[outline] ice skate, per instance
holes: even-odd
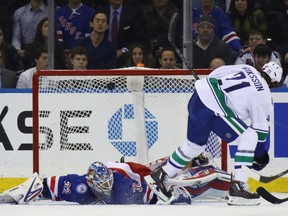
[[[232,181],[230,187],[228,199],[227,203],[228,205],[247,206],[252,206],[259,205],[260,203],[260,196],[256,193],[251,192],[248,188],[246,183],[238,181]]]

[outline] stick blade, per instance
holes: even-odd
[[[267,201],[273,204],[279,204],[283,202],[283,200],[277,198],[270,193],[264,188],[262,187],[258,187],[260,188],[256,188],[258,189],[256,190],[259,195]]]
[[[273,176],[263,176],[260,174],[254,171],[247,167],[248,166],[243,165],[242,168],[245,173],[250,177],[257,181],[264,183],[268,183],[275,180],[276,179],[288,173],[288,170],[286,170],[280,173]]]

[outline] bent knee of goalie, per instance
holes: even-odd
[[[238,149],[240,150],[244,150],[255,151],[255,150],[257,143],[258,139],[258,135],[257,135],[256,131],[250,128],[247,128],[238,138],[237,142],[238,144]]]

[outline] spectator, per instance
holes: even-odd
[[[82,2],[87,5],[95,9],[99,8],[100,7],[104,7],[108,5],[110,3],[106,0],[97,0],[95,1],[91,0],[93,1],[89,0],[83,0]]]
[[[256,46],[254,50],[254,60],[255,64],[254,67],[258,70],[259,70],[267,63],[271,61],[272,50],[271,49],[268,45],[262,44],[260,44]]]
[[[214,32],[215,28],[215,23],[213,17],[209,16],[204,16],[204,15],[200,18],[197,29],[198,33],[198,37],[193,43],[193,53],[194,51],[193,60],[193,67],[196,68],[209,68],[211,60],[215,58],[219,58],[223,59],[226,65],[228,65],[233,64],[233,60],[231,56],[231,52],[227,44],[226,44],[218,38],[216,37]]]
[[[237,56],[239,52],[242,48],[242,46],[239,38],[234,30],[228,15],[220,8],[214,5],[214,0],[201,0],[201,7],[199,8],[195,8],[193,11],[193,38],[196,39],[198,35],[197,29],[200,18],[203,15],[209,15],[213,17],[215,21],[215,29],[214,31],[216,36],[220,39],[227,43],[229,47],[233,52],[232,54],[236,55]]]
[[[215,69],[224,65],[225,65],[225,61],[224,63],[223,59],[219,58],[215,58],[211,60],[209,68],[214,70]]]
[[[35,67],[34,54],[37,49],[44,46],[48,47],[48,18],[46,17],[41,20],[38,25],[36,31],[36,35],[34,41],[30,44],[27,45],[27,47],[23,61],[24,61],[24,66],[25,70],[26,70],[32,67]],[[63,46],[59,41],[55,40],[54,63],[55,63],[54,68],[57,69],[65,69],[65,61],[64,50]],[[56,39],[56,34],[55,37]]]
[[[84,47],[80,46],[76,46],[71,50],[69,58],[69,63],[71,66],[72,70],[82,71],[87,69],[88,61],[88,55],[87,51]],[[58,83],[59,88],[72,89],[76,88],[75,87],[80,85],[81,80],[73,79],[69,79],[65,80],[60,80]]]
[[[70,57],[73,70],[83,70],[87,69],[88,59],[88,55],[87,51],[84,47],[78,46],[76,46],[71,50]]]
[[[262,69],[265,64],[271,61],[271,57],[273,52],[272,52],[271,48],[267,45],[263,44],[260,44],[256,46],[254,50],[254,56],[255,66],[254,66],[258,71],[258,69]],[[283,74],[282,74],[281,83],[283,82],[283,78],[286,76]]]
[[[80,40],[85,37],[90,36],[92,30],[90,26],[89,27],[89,22],[94,12],[94,9],[86,5],[81,3],[81,0],[68,0],[68,4],[61,7],[55,10],[55,22],[58,40],[63,43],[64,48],[69,50]]]
[[[54,3],[55,9],[57,9],[67,4],[67,0],[55,0]]]
[[[265,16],[262,10],[254,8],[254,1],[252,0],[232,0],[230,6],[230,18],[232,22],[234,29],[240,38],[242,45],[247,46],[249,37],[249,34],[251,30],[257,30],[261,32],[265,35],[267,35],[267,32],[268,28]]]
[[[20,74],[19,79],[17,83],[17,88],[32,88],[32,83],[33,75],[36,71],[40,70],[44,70],[47,69],[48,65],[48,51],[46,47],[41,47],[34,53],[35,57],[36,66],[27,70]]]
[[[239,55],[235,62],[235,64],[247,64],[253,66],[255,66],[254,56],[253,53],[256,46],[260,44],[266,44],[267,40],[265,36],[259,31],[255,30],[254,30],[250,32],[249,37],[248,44],[248,48],[244,52]],[[271,57],[271,61],[275,62],[279,65],[281,65],[280,54],[275,51],[273,51]]]
[[[271,45],[272,50],[275,50],[282,54],[285,49],[288,48],[288,0],[281,0],[267,1],[267,0],[263,2],[265,3],[263,9],[267,17],[268,27],[269,31],[268,32],[268,37],[271,38],[271,42],[269,42],[270,47]]]
[[[226,6],[228,1],[226,0],[215,0],[214,3],[215,1],[215,6],[217,6],[224,10],[225,12],[226,10]],[[193,3],[192,4],[194,8],[200,7],[201,3],[200,4],[200,0],[192,0]]]
[[[41,20],[45,17],[47,17],[47,7],[43,2],[43,0],[30,0],[30,3],[27,4],[21,7],[14,12],[13,19],[12,45],[17,49],[19,54],[22,56],[26,55],[25,54],[26,45],[30,43],[34,40],[37,26],[40,21]]]
[[[288,71],[288,0],[278,0],[270,1],[266,0],[263,9],[266,15],[268,24],[268,36],[271,40],[269,43],[270,48],[280,53],[283,59],[282,65],[284,70],[284,73]]]
[[[109,20],[108,39],[115,47],[117,50],[117,57],[116,66],[117,68],[122,67],[126,64],[128,56],[128,50],[133,42],[138,42],[144,45],[148,46],[149,43],[145,33],[145,26],[143,26],[143,15],[141,15],[141,11],[137,11],[127,6],[123,5],[123,0],[109,0],[109,4],[106,8]]]
[[[176,54],[174,50],[170,48],[163,48],[161,51],[160,55],[159,62],[161,66],[161,69],[177,69],[176,64],[177,59],[176,58]]]
[[[4,37],[3,32],[1,26],[0,29],[0,49],[2,56],[2,60],[1,58],[2,63],[0,64],[5,68],[14,71],[15,73],[22,70],[22,65],[23,65],[21,57],[18,53],[16,49],[11,45],[4,40]]]
[[[16,73],[13,71],[9,70],[4,67],[3,66],[3,55],[1,49],[0,51],[0,88],[15,88],[16,86],[17,80]]]
[[[81,40],[78,45],[83,46],[87,50],[88,54],[88,64],[87,69],[110,69],[115,68],[116,56],[116,49],[109,40],[105,37],[105,33],[109,27],[108,18],[107,14],[103,11],[100,10],[95,12],[90,21],[90,26],[94,29],[90,37],[86,37]]]
[[[175,12],[179,12],[179,9],[174,6],[169,0],[152,0],[152,4],[148,5],[144,10],[144,16],[145,24],[147,31],[148,37],[150,44],[150,49],[152,50],[154,59],[159,59],[162,48],[170,45],[168,40],[168,36],[170,20]],[[182,31],[177,29],[175,32],[175,39],[177,44],[181,42]],[[181,25],[176,25],[179,26]]]
[[[1,0],[0,9],[0,26],[1,26],[4,33],[4,38],[7,43],[11,44],[12,34],[12,29],[11,27],[13,23],[13,14],[15,10],[21,7],[29,2],[29,0],[22,1],[16,0]]]
[[[128,7],[132,7],[137,10],[140,10],[142,13],[143,11],[147,6],[151,4],[151,0],[125,0],[124,3],[124,5],[127,5]]]
[[[149,67],[148,61],[147,60],[147,56],[145,54],[144,48],[142,44],[138,43],[133,43],[130,47],[128,55],[129,55],[126,65],[126,67],[132,67],[142,65],[145,67]]]

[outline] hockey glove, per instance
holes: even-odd
[[[263,143],[258,143],[256,149],[255,149],[253,165],[252,164],[253,169],[259,171],[263,169],[269,162],[269,155],[265,148],[265,144]]]

